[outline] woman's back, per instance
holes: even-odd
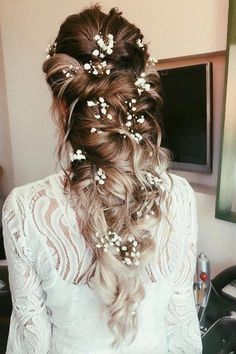
[[[201,353],[201,347],[198,322],[193,299],[192,285],[195,266],[195,258],[197,234],[197,217],[194,193],[190,185],[184,178],[171,174],[173,182],[171,209],[167,210],[164,202],[160,205],[164,214],[159,221],[150,220],[150,232],[156,244],[155,253],[141,275],[145,293],[144,299],[133,310],[137,317],[137,336],[129,347],[125,342],[116,350],[111,349],[112,335],[107,325],[108,317],[107,310],[96,291],[92,279],[88,287],[86,278],[81,276],[88,268],[92,259],[91,249],[87,246],[79,230],[79,216],[72,202],[64,192],[64,173],[61,171],[42,180],[14,189],[6,201],[3,214],[5,246],[9,264],[10,281],[13,297],[13,308],[7,353],[23,354],[28,353],[108,354],[115,353],[135,354]],[[162,173],[163,186],[167,191],[170,187],[167,174]],[[168,219],[172,225],[172,232],[168,234],[168,223],[164,216],[168,214]]]

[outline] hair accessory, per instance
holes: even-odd
[[[106,100],[102,97],[99,97],[97,101],[87,101],[87,105],[90,107],[93,107],[98,106],[100,111],[99,114],[95,114],[94,116],[96,119],[100,119],[104,117],[101,116],[107,116],[105,117],[109,120],[112,120],[113,118],[111,113],[107,113],[109,106],[105,101]]]
[[[98,104],[96,102],[92,101],[87,101],[87,105],[90,107],[96,106]]]
[[[139,40],[138,38],[136,42],[138,46],[139,47],[143,49],[144,49],[144,44],[141,38],[139,38]]]
[[[105,182],[106,176],[102,168],[99,168],[97,172],[95,174],[95,180],[98,181],[99,184],[104,184]]]
[[[138,245],[138,242],[134,236],[129,236],[126,243],[122,242],[122,238],[115,232],[111,231],[107,231],[109,232],[105,234],[100,237],[98,233],[96,233],[96,237],[100,240],[99,241],[96,245],[97,248],[101,249],[105,252],[108,252],[112,248],[119,257],[124,264],[129,266],[133,264],[135,265],[139,265],[139,261],[140,253],[137,249]]]
[[[138,144],[142,139],[142,135],[140,133],[136,132],[135,133],[132,129],[131,132],[131,136]]]
[[[149,172],[147,172],[146,171],[145,176],[147,180],[150,184],[156,186],[154,187],[158,187],[160,190],[164,191],[164,187],[162,179],[161,179]]]
[[[135,121],[140,124],[142,124],[145,120],[145,119],[144,115],[138,116],[135,113],[137,109],[135,105],[136,101],[137,103],[136,99],[132,99],[129,101],[125,101],[128,107],[127,112],[127,120],[125,125],[128,127],[128,130],[134,122]]]
[[[98,129],[94,127],[92,127],[90,131],[92,133],[98,133],[98,134],[102,133],[102,130]]]
[[[81,152],[83,151],[79,149],[75,152],[77,153],[70,153],[70,158],[71,162],[72,162],[76,160],[81,161],[86,159],[86,156]]]
[[[143,91],[149,91],[151,87],[151,85],[146,82],[145,78],[146,74],[143,72],[140,77],[136,80],[135,84],[137,87],[137,89],[140,96]]]
[[[135,104],[137,103],[136,99],[132,99],[128,101],[125,101],[128,107],[127,110],[127,116],[125,125],[131,133],[131,137],[138,143],[142,140],[142,136],[140,133],[136,132],[131,128],[136,122],[140,124],[142,124],[145,120],[145,119],[144,115],[139,116],[135,113],[137,109]]]
[[[112,54],[114,45],[114,41],[113,36],[112,34],[108,34],[107,37],[107,41],[105,42],[102,35],[101,34],[97,34],[94,38],[96,42],[100,49],[101,50],[95,49],[92,53],[93,55],[97,57],[99,57],[103,59],[108,53],[108,55]]]
[[[63,74],[65,75],[66,79],[74,77],[78,74],[79,67],[76,66],[76,67],[72,65],[70,65],[70,66],[62,70]]]
[[[106,69],[107,65],[107,62],[105,60],[100,63],[96,64],[93,64],[93,63],[90,59],[89,63],[85,63],[84,65],[84,69],[88,71],[88,72],[94,74],[92,75],[97,75],[101,74],[102,75],[105,73],[107,75],[111,74],[110,73],[110,69]]]
[[[151,64],[155,65],[156,63],[157,65],[158,61],[156,58],[152,57],[151,56],[148,60],[150,63],[151,61]]]
[[[132,99],[129,101],[125,101],[125,102],[127,105],[128,106],[127,111],[127,116],[126,120],[127,119],[125,124],[128,128],[128,131],[129,129],[133,123],[133,122],[136,118],[136,116],[134,112],[136,111],[136,105],[135,107],[136,99]]]
[[[53,44],[49,44],[47,48],[46,47],[47,56],[46,54],[46,59],[48,59],[52,56],[55,55],[56,51],[56,48],[57,44],[55,41]]]

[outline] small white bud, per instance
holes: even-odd
[[[99,51],[100,50],[96,49],[91,53],[95,56],[98,56],[99,55]]]

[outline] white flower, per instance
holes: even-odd
[[[108,55],[112,54],[113,50],[110,48],[107,49],[107,54],[110,54]]]
[[[125,257],[124,262],[125,260],[125,264],[130,265],[132,264],[132,262],[130,258],[129,257]]]
[[[124,243],[122,239],[117,233],[112,231],[108,231],[105,235],[104,233],[100,238],[98,233],[95,234],[99,241],[96,245],[97,248],[103,250],[104,252],[108,252],[112,247],[116,253],[116,257],[121,260],[124,264],[129,266],[132,265],[136,265],[140,264],[138,259],[140,255],[140,254],[139,250],[138,252],[136,247],[138,244],[136,238],[132,235],[128,237],[127,242]]]
[[[150,57],[149,60],[154,66],[157,62],[158,64],[158,60],[156,58],[152,57]]]
[[[99,184],[104,184],[105,182],[106,176],[102,168],[99,168],[97,172],[95,174],[95,180],[98,181]]]
[[[98,130],[94,127],[93,128],[92,127],[90,131],[92,132],[90,133],[94,133]]]
[[[142,39],[139,38],[139,40],[138,38],[136,42],[139,47],[142,48],[144,47],[144,42],[143,44]]]
[[[143,72],[139,78],[135,81],[135,86],[136,84],[139,95],[144,91],[149,91],[151,89],[151,85],[150,84],[146,82],[145,78],[146,74]]]
[[[137,122],[141,124],[145,121],[145,119],[143,115],[141,115],[141,117],[137,119]]]
[[[129,242],[133,242],[135,240],[134,237],[135,236],[129,236],[128,239]]]
[[[107,118],[110,120],[112,120],[112,118],[113,118],[111,114],[109,114],[111,113],[107,114]]]
[[[87,101],[87,105],[90,107],[98,105],[97,104],[97,103],[93,101]]]
[[[91,69],[91,65],[89,63],[85,63],[84,66],[85,71],[86,70],[90,70]]]
[[[110,55],[113,51],[114,41],[113,35],[112,34],[108,34],[107,37],[107,41],[105,42],[101,34],[96,34],[98,35],[95,35],[94,39],[99,47],[100,49],[100,51],[96,49],[92,52],[95,56],[99,56],[100,58],[104,58],[106,54]]]
[[[77,153],[70,153],[70,158],[71,162],[72,162],[76,160],[81,161],[86,159],[86,156],[81,152],[83,151],[79,149],[75,152]]]
[[[141,134],[140,134],[136,132],[137,133],[133,132],[132,131],[131,136],[138,144],[142,139],[142,138]]]
[[[108,34],[107,36],[109,39],[109,40],[113,41],[113,35],[112,34]]]
[[[96,68],[91,72],[95,75],[98,75],[98,70]]]
[[[94,56],[98,56],[99,54],[99,50],[95,49],[92,53]]]

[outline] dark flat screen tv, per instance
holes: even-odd
[[[180,170],[191,171],[208,174],[212,173],[212,63],[206,63],[163,70],[159,71],[161,78],[163,100],[162,121],[163,136],[161,146],[166,147],[171,150],[173,157],[173,161],[171,161],[170,168],[176,170]]]

